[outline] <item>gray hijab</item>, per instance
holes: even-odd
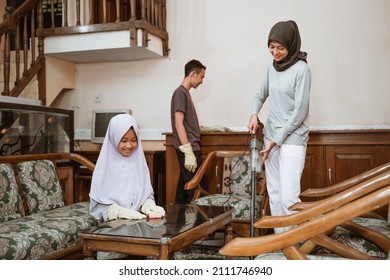
[[[276,23],[271,29],[268,38],[268,47],[271,41],[276,41],[283,45],[288,51],[287,57],[281,61],[278,62],[274,61],[273,64],[274,68],[278,71],[283,71],[287,69],[291,66],[295,64],[299,60],[303,60],[301,61],[307,62],[307,53],[300,50],[301,44],[301,40],[299,30],[297,25],[294,21],[290,20],[291,21],[284,21]]]

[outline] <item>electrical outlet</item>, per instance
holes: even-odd
[[[102,96],[100,95],[95,95],[94,98],[94,103],[101,103],[102,101]]]

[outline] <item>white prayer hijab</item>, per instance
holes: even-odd
[[[109,205],[114,203],[122,207],[138,210],[146,199],[153,193],[149,172],[139,135],[138,125],[134,117],[127,114],[121,114],[113,117],[110,121],[102,147],[93,174],[90,194],[90,198],[100,204]],[[119,143],[124,135],[130,128],[133,128],[138,139],[138,144],[129,157],[122,156],[117,149]]]

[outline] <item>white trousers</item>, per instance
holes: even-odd
[[[280,147],[275,146],[271,151],[265,163],[265,167],[267,187],[269,197],[271,214],[272,216],[287,215],[293,213],[292,211],[288,210],[288,207],[297,202],[301,202],[299,196],[301,191],[300,184],[301,177],[304,167],[306,152],[306,146],[292,145],[285,144]],[[264,143],[267,148],[269,143],[268,139],[264,138]]]

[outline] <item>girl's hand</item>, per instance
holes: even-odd
[[[267,146],[264,150],[260,151],[260,154],[263,154],[262,159],[262,160],[261,164],[263,165],[265,161],[268,157],[270,152],[272,149],[272,148],[276,146],[276,143],[275,142],[271,140],[269,143],[268,148]]]
[[[257,115],[253,114],[250,119],[249,123],[247,127],[248,127],[249,131],[251,134],[255,134],[257,131],[259,127]]]

